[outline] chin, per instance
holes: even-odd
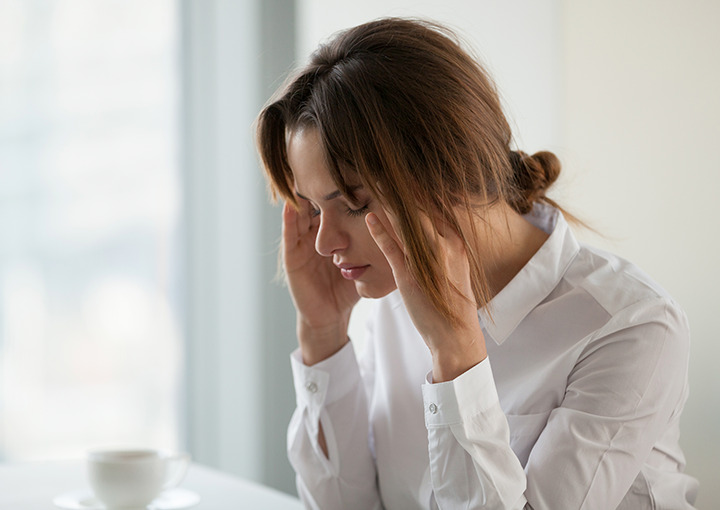
[[[397,288],[394,281],[390,284],[380,285],[368,283],[369,282],[356,281],[355,284],[357,293],[363,298],[374,299],[378,299],[386,296],[392,292]]]

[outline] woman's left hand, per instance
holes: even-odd
[[[455,310],[460,320],[460,324],[454,324],[438,311],[406,267],[404,247],[396,234],[393,215],[385,210],[384,219],[373,213],[366,215],[366,223],[373,238],[391,266],[395,280],[412,320],[431,352],[433,360],[433,382],[450,381],[487,357],[484,337],[478,319],[476,306],[471,284],[469,262],[462,240],[450,227],[439,226],[437,236],[433,236],[433,228],[427,215],[422,217],[422,224],[430,239],[434,239],[434,247],[444,272],[461,293],[453,292],[448,296],[450,309]]]

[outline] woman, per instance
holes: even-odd
[[[674,301],[641,271],[617,257],[577,243],[561,211],[544,193],[557,178],[561,167],[555,155],[544,151],[531,156],[511,149],[511,133],[490,78],[443,27],[406,19],[382,19],[344,31],[314,53],[310,61],[260,114],[258,125],[259,148],[274,196],[284,198],[282,255],[286,278],[297,312],[298,350],[291,356],[298,406],[289,426],[288,449],[302,499],[308,508],[345,509],[477,508],[594,509],[692,508],[697,482],[682,473],[684,459],[678,444],[678,419],[687,395],[688,328],[686,318]],[[350,314],[360,297],[377,298],[369,324],[367,346],[359,363],[346,333]]]

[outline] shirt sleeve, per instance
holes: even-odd
[[[376,479],[376,470],[369,446],[368,410],[366,394],[352,345],[349,341],[337,354],[312,366],[303,365],[299,349],[292,353],[291,360],[297,405],[288,429],[288,457],[296,473],[298,492],[306,507],[316,509],[370,509],[381,508]],[[328,449],[328,457],[324,454],[318,443],[319,424],[321,423]]]
[[[440,509],[469,508],[522,509],[526,502],[524,495],[526,479],[522,466],[509,445],[509,429],[507,420],[500,406],[488,358],[452,381],[434,384],[426,383],[422,387],[426,426],[428,431],[430,472],[435,502]]]

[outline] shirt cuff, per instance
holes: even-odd
[[[498,405],[499,401],[489,360],[487,358],[451,381],[434,384],[432,382],[432,372],[428,373],[425,383],[422,387],[425,422],[428,428],[446,426],[464,422],[469,418],[485,412],[494,406]]]
[[[323,406],[329,405],[342,398],[355,388],[360,387],[361,379],[359,368],[351,342],[347,342],[339,351],[330,357],[311,366],[305,365],[302,361],[302,357],[299,347],[291,355],[291,363],[297,404],[299,408],[308,408],[312,414],[319,413]]]

